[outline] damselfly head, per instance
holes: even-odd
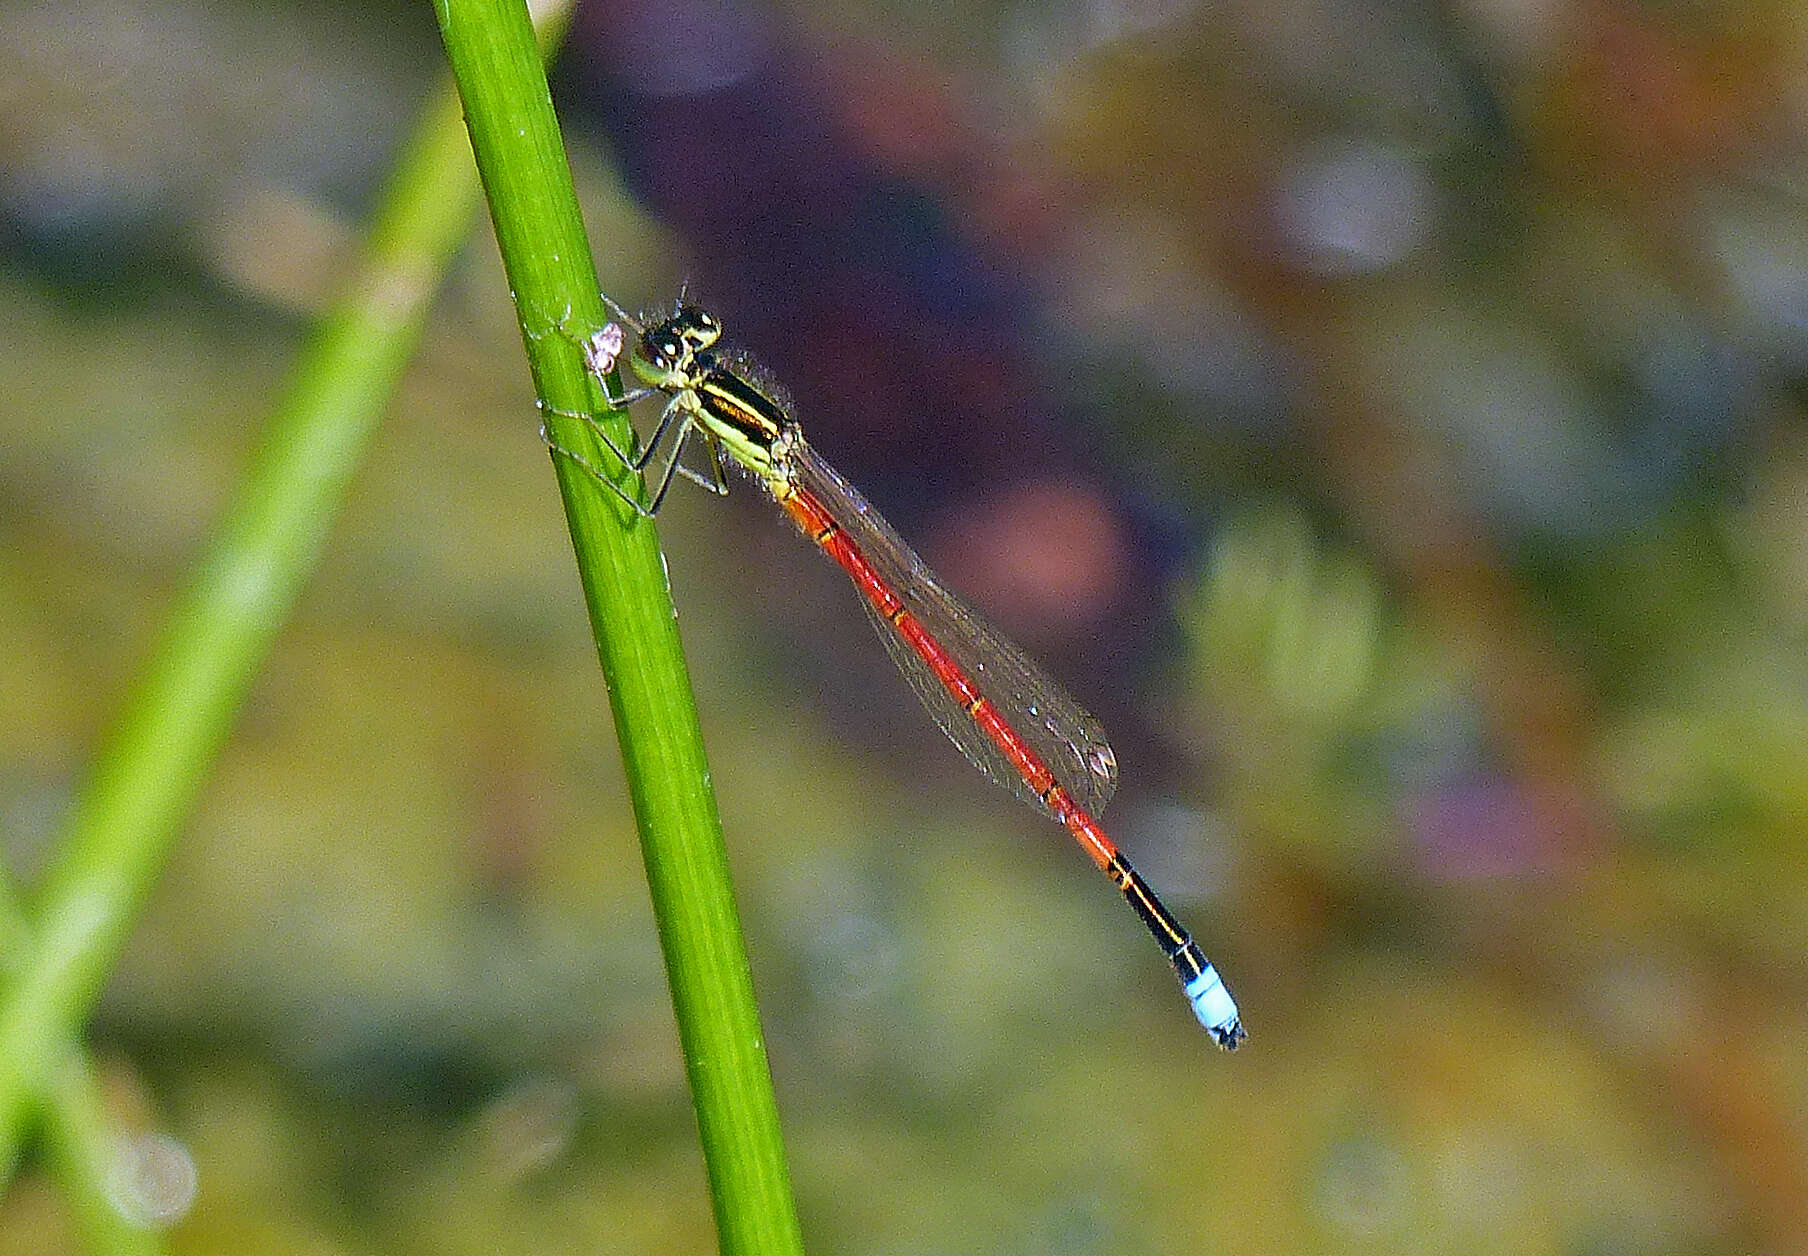
[[[640,345],[640,355],[660,374],[682,373],[690,369],[696,355],[712,347],[721,338],[722,330],[720,321],[699,306],[680,304],[671,316],[648,328],[643,334]]]
[[[722,330],[720,322],[710,313],[698,305],[681,303],[670,322],[687,341],[694,351],[701,351],[714,345],[721,338]]]

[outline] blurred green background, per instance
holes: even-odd
[[[1780,2],[1183,3],[1178,0],[737,7],[725,0],[640,0],[582,8],[555,82],[606,287],[626,305],[655,303],[688,278],[788,385],[812,438],[964,592],[1047,663],[1112,731],[1124,782],[1106,824],[1194,930],[1238,994],[1252,1040],[1232,1058],[1210,1048],[1139,927],[1061,831],[984,784],[917,708],[838,575],[744,482],[727,503],[679,490],[660,521],[724,814],[808,1246],[831,1253],[1516,1252],[1581,1254],[1808,1252],[1808,663],[1808,95],[1808,16]],[[269,664],[102,1006],[90,1040],[136,1152],[120,1192],[184,1253],[704,1252],[713,1248],[706,1189],[612,733],[503,279],[482,226],[450,284],[317,580]],[[0,10],[0,835],[21,881],[44,867],[85,766],[219,510],[439,61],[428,5],[14,0]],[[32,1161],[0,1204],[0,1254],[77,1251],[54,1184]]]

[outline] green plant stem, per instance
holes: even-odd
[[[42,1122],[53,1174],[72,1212],[87,1251],[114,1256],[155,1256],[165,1250],[160,1234],[130,1221],[115,1205],[109,1188],[124,1133],[108,1114],[101,1087],[85,1051],[71,1041],[62,1048],[60,1062],[54,1064]],[[30,925],[9,881],[0,874],[0,971],[10,975],[31,955]]]
[[[654,527],[566,458],[554,458],[622,753],[669,978],[724,1253],[800,1252],[801,1241],[713,792]],[[583,423],[556,414],[594,405],[572,332],[596,328],[605,318],[543,69],[533,54],[523,0],[435,0],[540,397],[550,408],[553,439],[599,466],[611,465]],[[613,439],[625,448],[632,436],[622,416],[609,416]],[[631,494],[645,489],[625,470],[619,483]]]
[[[84,1053],[71,1044],[60,1063],[53,1066],[42,1135],[52,1168],[87,1250],[100,1256],[155,1256],[167,1249],[160,1233],[128,1218],[115,1202],[113,1175],[118,1171],[125,1145],[123,1132],[107,1113],[104,1095]]]
[[[69,1042],[76,1040],[263,658],[317,560],[372,431],[418,339],[428,302],[469,229],[479,196],[455,100],[445,94],[429,106],[383,201],[353,280],[304,353],[251,469],[191,587],[185,592],[74,809],[67,836],[36,897],[33,956],[8,986],[0,1013],[0,1183],[16,1164],[26,1118]]]

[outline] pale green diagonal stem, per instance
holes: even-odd
[[[349,290],[329,314],[301,360],[250,471],[191,587],[183,596],[76,804],[66,838],[36,897],[34,954],[7,989],[0,1011],[0,1181],[11,1174],[30,1107],[48,1084],[65,1045],[77,1038],[183,823],[253,677],[317,560],[369,437],[416,342],[431,295],[467,233],[477,202],[477,187],[455,101],[443,94],[428,108],[387,192]]]
[[[70,1208],[87,1250],[100,1256],[155,1256],[165,1250],[160,1234],[128,1219],[117,1207],[108,1185],[117,1164],[123,1132],[107,1113],[99,1082],[85,1052],[73,1042],[65,1044],[53,1066],[43,1117],[43,1129],[54,1177]],[[0,973],[9,979],[32,954],[30,927],[9,880],[0,874]]]

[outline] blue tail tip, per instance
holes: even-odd
[[[1223,1050],[1234,1051],[1247,1038],[1235,1002],[1213,967],[1208,964],[1199,974],[1184,984],[1184,992],[1201,1024]]]

